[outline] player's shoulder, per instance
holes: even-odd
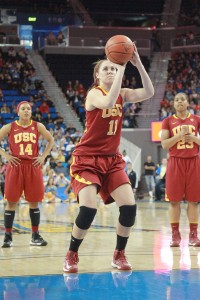
[[[175,119],[174,116],[175,115],[172,115],[168,116],[161,121],[163,125],[164,124],[169,123],[171,121]]]
[[[198,115],[192,114],[189,116],[190,120],[194,119],[199,122],[200,122],[200,116]]]

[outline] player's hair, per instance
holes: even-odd
[[[21,105],[24,104],[28,104],[30,106],[31,110],[32,108],[29,102],[27,101],[22,101],[17,105],[16,110],[17,114],[19,110]]]
[[[107,59],[103,59],[99,60],[93,63],[94,67],[93,74],[93,81],[94,79],[93,83],[89,88],[87,92],[87,93],[93,88],[97,87],[99,84],[99,80],[96,76],[96,74],[99,70],[101,66],[104,61],[107,61]]]
[[[179,95],[183,95],[189,103],[189,99],[187,94],[183,92],[180,92],[176,94],[174,98],[174,99]]]
[[[96,73],[99,71],[100,67],[105,60],[106,62],[106,59],[101,59],[103,60],[99,60],[93,63],[94,67],[93,73],[93,77],[94,83],[93,81],[93,86],[98,86],[99,84],[99,79],[96,78]]]
[[[93,63],[94,67],[93,72],[93,81],[94,79],[93,83],[89,88],[87,92],[87,93],[93,88],[98,86],[99,85],[99,81],[96,77],[96,73],[98,72],[101,65],[106,59],[101,59],[103,60],[99,60]]]

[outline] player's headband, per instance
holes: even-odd
[[[29,102],[27,101],[22,101],[17,105],[16,112],[18,113],[20,106],[25,103],[29,105],[31,109],[31,106]]]

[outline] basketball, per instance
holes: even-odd
[[[124,35],[115,35],[108,40],[105,46],[105,53],[107,57],[111,62],[116,63],[122,65],[126,64],[131,58],[134,51],[134,46],[132,41],[131,40],[131,39]]]

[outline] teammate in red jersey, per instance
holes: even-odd
[[[97,62],[94,68],[94,84],[88,92],[86,98],[85,104],[86,112],[86,128],[80,142],[76,147],[73,153],[73,161],[70,170],[72,187],[78,198],[80,209],[73,228],[69,249],[66,255],[63,270],[69,273],[74,273],[78,272],[78,249],[86,234],[95,216],[97,209],[97,202],[96,195],[99,193],[105,204],[115,201],[120,210],[119,221],[117,227],[117,240],[116,249],[113,257],[112,266],[121,270],[129,270],[132,268],[126,259],[124,252],[130,232],[135,220],[136,212],[136,207],[133,192],[127,175],[125,172],[125,163],[119,151],[123,114],[123,104],[126,102],[139,102],[152,97],[154,93],[154,89],[150,79],[140,59],[136,49],[130,62],[136,66],[141,76],[143,87],[137,89],[121,88],[122,80],[125,70],[125,66],[112,63],[108,60],[102,60]]]
[[[166,175],[166,200],[170,201],[170,207],[169,211],[172,233],[171,247],[179,247],[181,240],[181,236],[179,230],[179,224],[181,209],[180,204],[184,197],[188,204],[187,210],[187,214],[190,225],[189,244],[191,246],[200,247],[200,241],[197,236],[198,220],[198,203],[200,200],[200,186],[199,182],[200,174],[200,163],[199,150],[200,140],[199,136],[200,124],[200,117],[196,115],[191,115],[188,110],[189,103],[187,95],[183,93],[178,93],[174,99],[174,107],[177,113],[163,120],[162,127],[162,136],[161,134],[162,147],[169,150],[169,158]]]
[[[32,111],[29,102],[23,101],[18,104],[17,109],[19,120],[3,126],[0,130],[0,140],[7,136],[10,150],[9,153],[0,148],[0,154],[8,161],[5,178],[5,192],[4,197],[7,201],[4,215],[5,235],[2,247],[7,248],[12,246],[12,230],[16,207],[19,200],[23,192],[30,207],[30,216],[32,228],[32,238],[29,245],[46,246],[47,242],[42,238],[38,231],[40,220],[40,211],[38,205],[38,203],[42,201],[44,193],[44,188],[42,171],[41,167],[43,164],[45,159],[50,152],[55,141],[49,131],[47,131],[44,125],[38,122],[32,121],[31,118]],[[42,155],[39,155],[38,139],[41,134],[47,142],[46,147]]]

